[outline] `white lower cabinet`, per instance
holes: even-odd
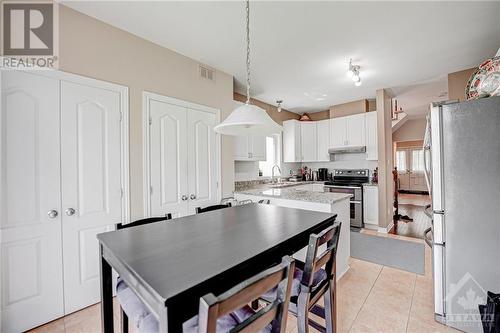
[[[370,229],[378,229],[378,186],[363,186],[363,211],[365,228]]]
[[[124,204],[123,165],[122,108],[124,88],[93,80],[64,76],[64,80],[59,79],[57,74],[44,74],[5,70],[2,74],[1,145],[0,210],[2,214],[0,225],[0,250],[2,281],[1,332],[18,332],[27,330],[97,302],[100,298],[99,275],[99,251],[96,234],[114,229],[114,223],[124,222]]]

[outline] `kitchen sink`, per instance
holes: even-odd
[[[282,182],[280,183],[273,183],[267,184],[268,187],[273,188],[283,188],[290,187],[298,185],[296,182]]]

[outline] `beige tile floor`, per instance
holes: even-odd
[[[431,250],[426,246],[425,255],[425,275],[420,275],[368,262],[350,258],[350,269],[340,280],[338,284],[338,323],[337,328],[339,332],[451,332],[455,330],[434,322],[431,268]],[[30,332],[37,333],[45,332],[56,333],[62,332],[71,333],[87,333],[100,332],[100,306],[97,304],[47,324]],[[287,328],[287,332],[296,332],[296,319],[289,315]],[[419,242],[423,240],[394,235],[377,235]],[[119,313],[115,302],[115,331],[119,333]],[[131,327],[130,332],[136,332]]]

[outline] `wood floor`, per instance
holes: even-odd
[[[418,238],[422,239],[424,231],[431,226],[431,221],[424,213],[424,206],[430,203],[430,198],[428,195],[408,194],[399,194],[399,213],[402,215],[406,215],[414,219],[409,223],[402,220],[395,224],[395,225],[391,232],[397,235]]]
[[[434,321],[431,269],[431,250],[426,245],[425,252],[425,275],[420,275],[372,263],[350,258],[350,269],[340,280],[338,284],[338,332],[458,332]],[[97,304],[65,317],[40,327],[30,332],[71,333],[89,333],[100,332],[100,306]],[[391,237],[418,242],[424,242],[419,239],[387,234],[383,235],[370,231],[362,231],[384,237]],[[287,332],[296,332],[296,319],[292,316],[288,317]],[[115,331],[119,332],[120,326],[118,308],[115,302]],[[137,332],[131,327],[130,332]],[[310,332],[317,332],[313,328]]]

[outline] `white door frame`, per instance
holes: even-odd
[[[70,73],[57,70],[33,70],[31,71],[22,71],[30,74],[42,76],[87,86],[109,90],[120,94],[121,136],[121,159],[120,163],[121,167],[122,203],[122,223],[128,223],[130,220],[130,208],[129,171],[129,96],[128,87],[100,80],[90,78]]]
[[[188,108],[200,111],[212,113],[216,115],[217,123],[220,123],[221,119],[221,111],[218,109],[166,96],[146,91],[143,91],[143,145],[143,185],[144,207],[144,217],[150,217],[151,213],[151,194],[150,190],[151,186],[150,171],[150,133],[149,120],[150,116],[148,104],[152,100]],[[221,149],[221,135],[215,132],[216,146],[216,158],[217,164],[216,168],[217,172],[217,201],[221,200]]]

